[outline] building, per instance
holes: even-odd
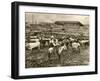
[[[76,36],[81,35],[79,34],[89,37],[89,26],[83,25],[81,22],[77,21],[56,21],[53,23],[44,22],[37,24],[31,24],[29,28],[31,29],[30,33],[39,32],[41,32],[38,34],[43,34],[47,37],[50,37],[50,35],[55,35],[56,37],[60,37],[65,35],[66,36],[74,36],[72,35]]]

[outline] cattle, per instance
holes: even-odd
[[[89,46],[89,40],[81,40],[79,41],[82,47],[86,47]]]
[[[29,48],[31,50],[35,48],[41,49],[40,48],[40,44],[39,39],[33,39],[31,42],[27,43],[27,45]]]
[[[77,48],[81,45],[80,44],[79,42],[72,42],[72,48],[77,49],[79,49]]]
[[[72,42],[72,54],[79,54],[80,52],[80,43],[78,42]]]

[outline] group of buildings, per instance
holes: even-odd
[[[42,35],[46,37],[50,37],[52,35],[56,36],[55,37],[70,36],[76,36],[76,37],[81,35],[82,36],[86,37],[84,38],[89,38],[89,25],[85,25],[78,21],[55,21],[54,23],[42,22],[38,24],[30,24],[27,22],[26,21],[26,25],[25,29],[26,27],[25,33],[26,31],[26,37],[31,36],[37,35],[40,36]]]

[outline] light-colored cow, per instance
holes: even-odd
[[[31,40],[35,42],[32,42],[28,43],[28,46],[31,51],[32,49],[38,47],[36,48],[40,49],[40,44],[39,39],[35,39]]]

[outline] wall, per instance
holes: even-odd
[[[10,69],[11,67],[10,68],[11,62],[10,64],[11,60],[11,5],[10,5],[12,1],[15,1],[13,0],[1,0],[0,3],[0,81],[12,81],[14,80],[10,78]],[[93,80],[98,81],[100,80],[100,74],[97,75],[92,75],[76,76],[71,76],[59,77],[47,78],[31,79],[27,79],[24,81],[34,81],[32,80],[37,81],[35,80],[40,81],[48,81],[46,80],[51,81],[51,80],[56,81],[56,80],[59,81],[95,81]],[[98,11],[99,10],[100,10],[100,1],[100,0],[20,0],[23,1],[32,1],[37,2],[52,3],[67,4],[84,5],[88,5],[93,6],[91,5],[97,6],[99,7]],[[100,14],[98,17],[98,21],[100,21]],[[100,40],[100,36],[98,40],[99,42]],[[99,54],[98,57],[98,58],[100,58],[100,56]],[[98,32],[100,29],[100,28],[99,28],[98,28]],[[100,42],[97,44],[100,45]],[[97,25],[99,25],[98,27],[100,26],[100,24]],[[99,15],[100,11],[99,12],[98,13]],[[98,33],[99,35],[100,33],[100,32]],[[100,66],[100,64],[99,64],[99,68]],[[100,59],[99,60],[100,63],[100,60]],[[99,71],[100,73],[100,70]]]

